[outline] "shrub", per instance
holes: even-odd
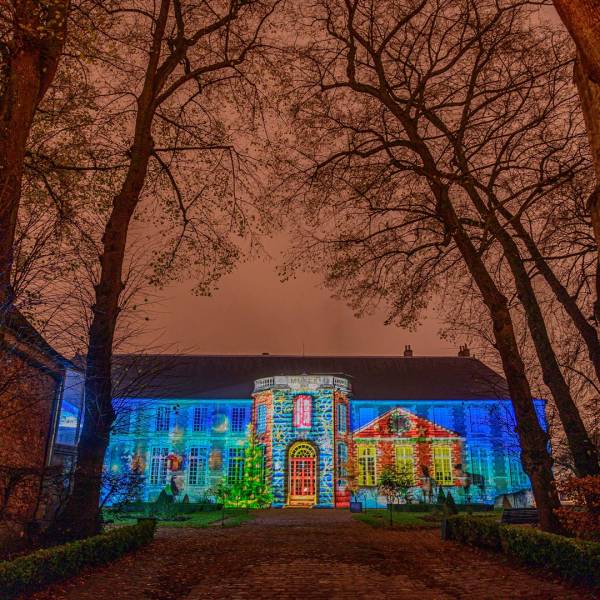
[[[484,518],[460,515],[448,518],[446,525],[446,537],[467,544],[503,552],[528,565],[549,568],[565,578],[590,585],[600,585],[600,543],[588,542],[544,532],[534,528],[519,526],[501,525],[496,521]]]
[[[472,517],[464,515],[457,515],[447,519],[446,531],[447,537],[466,544],[485,548],[498,551],[501,550],[500,527],[496,521],[483,517]]]
[[[539,531],[531,528],[503,526],[501,530],[501,541],[504,552],[530,565],[549,568],[566,578],[591,585],[600,584],[600,544],[578,540],[559,535]]]
[[[21,594],[30,593],[50,583],[60,581],[73,576],[86,566],[96,566],[113,560],[130,551],[150,542],[154,538],[155,520],[147,519],[136,525],[119,528],[96,536],[55,547],[36,551],[28,555],[10,561],[0,562],[0,597],[6,599],[15,597]]]
[[[569,532],[580,538],[600,541],[600,476],[588,476],[580,478],[571,477],[559,484],[559,492],[574,503],[574,506],[563,506],[555,511],[564,528]]]

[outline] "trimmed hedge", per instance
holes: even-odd
[[[440,510],[440,505],[436,503],[435,504],[423,503],[414,503],[412,504],[393,504],[393,510],[401,512],[415,512],[422,513]],[[494,509],[493,505],[479,504],[458,504],[457,502],[456,506],[460,513],[469,511],[474,512],[490,512]]]
[[[63,580],[76,575],[83,567],[100,565],[111,561],[126,553],[152,541],[156,522],[152,519],[145,519],[134,525],[118,528],[102,534],[66,544],[36,551],[28,555],[9,561],[0,562],[0,597],[9,599],[24,593],[30,593],[51,583]]]
[[[534,528],[518,526],[504,525],[489,519],[459,515],[448,518],[446,524],[446,537],[467,544],[503,552],[528,565],[539,567],[549,568],[565,578],[589,585],[600,585],[600,543],[588,542],[544,532]]]

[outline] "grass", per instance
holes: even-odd
[[[440,526],[441,517],[437,518],[430,513],[412,513],[408,512],[392,511],[392,528],[399,529],[436,528]],[[389,528],[390,524],[390,512],[386,509],[372,509],[361,513],[353,514],[353,518],[366,524],[376,528]]]
[[[172,520],[158,518],[157,527],[190,528],[204,528],[217,523],[222,520],[222,515],[221,511],[212,511],[208,512],[201,512],[182,515],[180,519]],[[226,509],[224,527],[234,527],[239,525],[252,519],[254,515],[252,511],[244,509]],[[143,515],[128,514],[127,517],[120,519],[114,519],[114,525],[128,525],[136,523],[138,516],[142,517]],[[111,514],[109,518],[115,517]]]

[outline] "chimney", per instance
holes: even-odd
[[[462,344],[459,348],[458,356],[461,357],[470,357],[470,351],[468,345],[465,344],[464,347]]]
[[[413,351],[410,345],[405,345],[404,353],[404,357],[412,357],[413,355]]]

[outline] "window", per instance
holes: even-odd
[[[398,471],[408,478],[411,483],[414,483],[414,449],[412,445],[400,445],[396,447],[396,467]]]
[[[489,454],[486,448],[473,448],[471,451],[471,469],[473,484],[483,488],[485,485],[487,480],[490,476],[489,469]]]
[[[257,408],[257,433],[264,433],[266,430],[266,426],[267,408],[265,404],[259,404]]]
[[[338,432],[343,433],[347,432],[347,406],[344,404],[337,404],[337,426]]]
[[[243,456],[243,448],[229,448],[228,451],[227,476],[227,484],[234,484],[240,482],[243,476],[244,459]]]
[[[83,383],[84,379],[82,374],[67,368],[64,382],[63,395],[61,402],[58,423],[55,440],[57,444],[73,446],[77,445],[82,418],[83,390]]]
[[[150,471],[150,485],[163,485],[166,483],[167,469],[167,463],[168,447],[153,447],[152,449]]]
[[[194,408],[193,417],[193,432],[206,432],[208,423],[208,406],[200,406]]]
[[[204,447],[191,447],[189,454],[188,483],[191,486],[197,485],[202,486],[206,485],[208,460],[208,449]]]
[[[293,421],[294,427],[303,428],[311,428],[311,422],[312,397],[308,395],[299,395],[294,398],[293,413]]]
[[[231,414],[231,432],[243,432],[246,426],[246,407],[233,407]]]
[[[337,469],[338,485],[343,485],[344,483],[343,479],[347,476],[347,470],[346,466],[348,458],[348,454],[347,447],[345,443],[340,442],[337,446]]]
[[[433,446],[434,477],[437,483],[441,485],[452,485],[452,472],[451,447],[447,446]]]
[[[359,474],[358,481],[359,485],[368,486],[372,486],[376,485],[376,450],[375,446],[358,445],[358,462]]]
[[[169,431],[170,425],[170,406],[157,407],[155,426],[156,424],[155,430],[158,432],[165,431]]]

